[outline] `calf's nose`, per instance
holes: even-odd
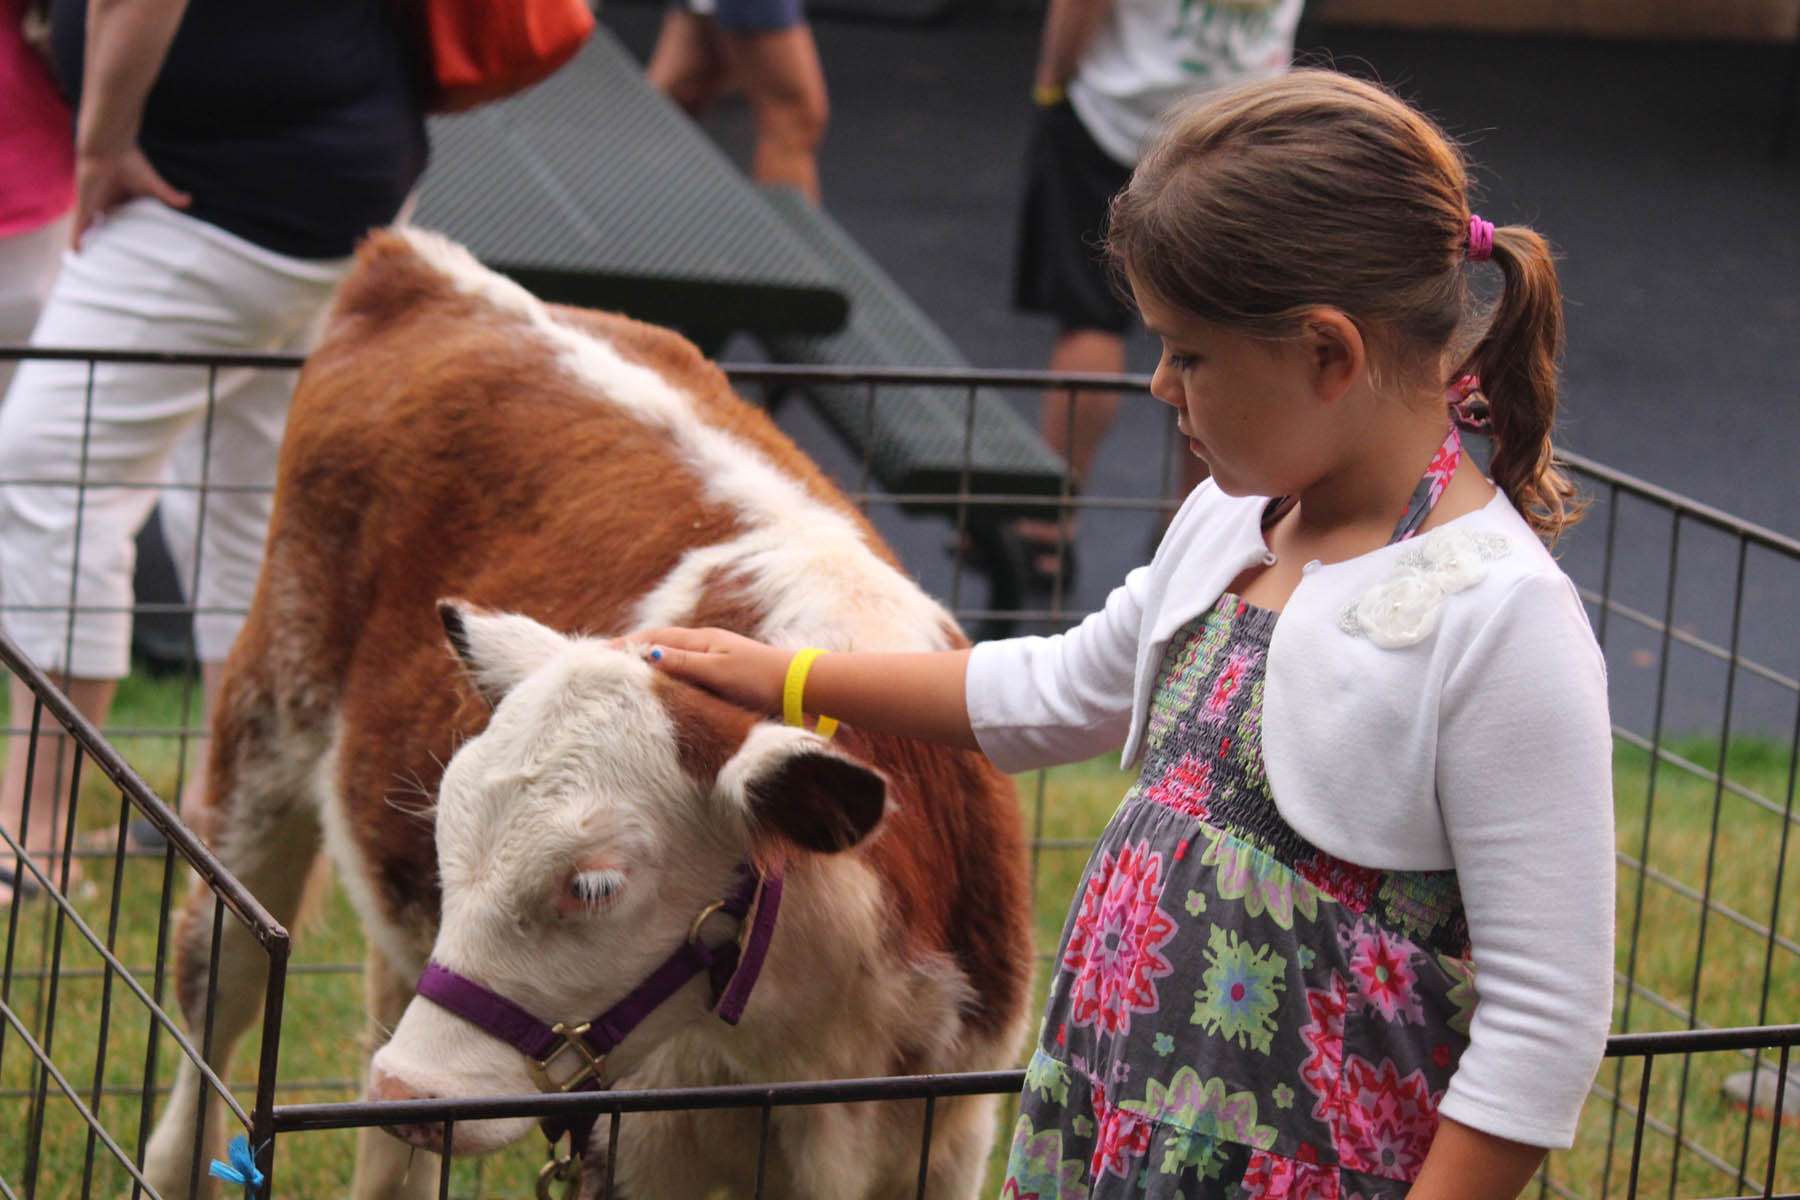
[[[418,1092],[399,1079],[376,1067],[371,1070],[368,1098],[373,1101],[390,1102],[433,1098],[427,1094]],[[439,1124],[427,1123],[392,1123],[382,1126],[385,1130],[402,1141],[424,1149],[437,1150],[442,1146],[443,1127]]]
[[[368,1093],[369,1099],[377,1101],[403,1101],[430,1098],[416,1091],[398,1078],[386,1072],[379,1066],[374,1066],[371,1070]]]

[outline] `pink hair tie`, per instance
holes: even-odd
[[[1482,392],[1479,378],[1474,375],[1465,375],[1450,384],[1446,391],[1446,400],[1453,425],[1461,430],[1474,433],[1486,433],[1492,430],[1491,408]]]
[[[1494,224],[1473,213],[1469,220],[1469,235],[1468,258],[1472,261],[1481,262],[1488,261],[1492,255],[1494,232]]]

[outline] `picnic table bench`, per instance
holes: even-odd
[[[883,490],[910,499],[907,509],[942,513],[969,534],[970,565],[989,576],[991,610],[1016,610],[1026,606],[1030,573],[1025,551],[1011,531],[1014,520],[1025,515],[1048,516],[1047,501],[1066,496],[1065,464],[1024,417],[991,387],[922,382],[885,384],[873,399],[867,384],[824,380],[788,387],[816,408],[829,426],[866,464]],[[970,372],[972,366],[937,325],[828,213],[809,204],[793,189],[768,188],[764,194],[791,229],[826,264],[850,298],[850,317],[842,329],[828,334],[773,334],[761,340],[776,362],[855,368],[945,369],[952,373]],[[980,631],[992,637],[1010,630],[1011,621],[989,620]]]

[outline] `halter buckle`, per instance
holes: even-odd
[[[759,872],[757,879],[757,886],[752,895],[747,912],[737,916],[738,929],[731,941],[735,942],[741,952],[746,945],[753,928],[755,915],[761,901],[764,882]],[[711,902],[702,908],[691,923],[687,936],[688,944],[699,945],[703,925],[709,918],[725,909],[730,899],[722,899]]]
[[[719,900],[711,903],[702,908],[691,924],[687,936],[687,941],[691,944],[698,944],[702,927],[707,919],[724,908],[726,901]]]
[[[564,1183],[563,1200],[574,1197],[580,1174],[580,1156],[572,1152],[569,1156],[558,1157],[553,1146],[550,1159],[540,1169],[536,1179],[535,1192],[537,1200],[555,1200],[551,1191],[553,1184]]]
[[[559,1021],[550,1028],[564,1040],[542,1060],[528,1060],[528,1066],[540,1090],[547,1092],[565,1092],[573,1090],[590,1078],[598,1081],[605,1061],[605,1055],[596,1055],[583,1038],[590,1028],[590,1022],[571,1027]],[[550,1077],[550,1067],[568,1052],[573,1052],[579,1060],[579,1070],[571,1079],[558,1086]]]

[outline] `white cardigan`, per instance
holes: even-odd
[[[1504,1138],[1542,1146],[1569,1146],[1612,1019],[1614,857],[1611,743],[1604,664],[1573,585],[1503,495],[1488,504],[1427,535],[1333,564],[1310,563],[1274,628],[1267,663],[1263,721],[1264,755],[1275,804],[1294,830],[1329,854],[1367,867],[1411,870],[1456,869],[1470,929],[1479,1001],[1467,1047],[1439,1109],[1444,1116]],[[1212,605],[1236,576],[1263,557],[1262,498],[1230,498],[1208,481],[1189,496],[1149,565],[1133,571],[1099,611],[1063,635],[982,643],[972,653],[966,683],[970,719],[983,752],[1009,772],[1080,760],[1122,746],[1126,765],[1139,758],[1156,675],[1171,637]]]

